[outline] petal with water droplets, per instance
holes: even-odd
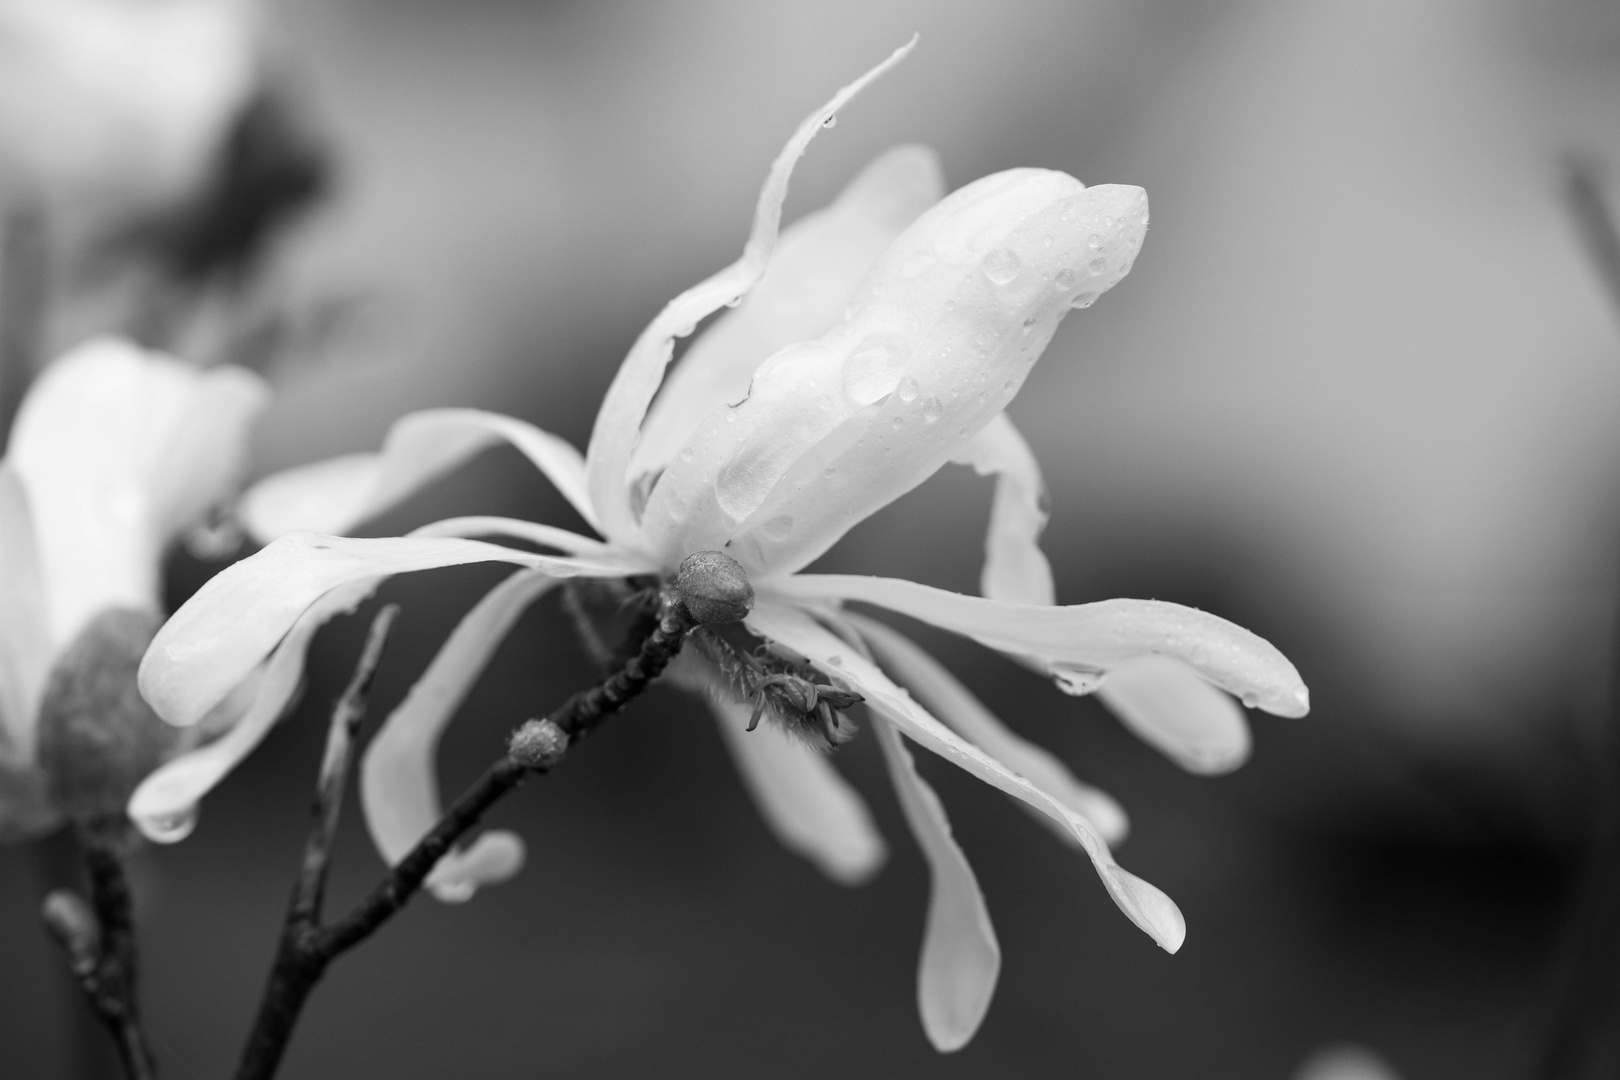
[[[978,474],[995,476],[995,488],[985,543],[986,560],[981,575],[981,594],[992,599],[1017,603],[1049,605],[1055,603],[1055,588],[1051,566],[1038,544],[1048,519],[1046,490],[1039,465],[1026,441],[1004,413],[994,418],[952,460],[973,467]]]
[[[1204,680],[1188,665],[1171,657],[1150,655],[1127,660],[1109,669],[1097,695],[1130,730],[1190,772],[1211,775],[1232,771],[1242,765],[1249,755],[1251,741],[1248,725],[1236,701]]]

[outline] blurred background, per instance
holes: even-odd
[[[975,1042],[949,1058],[927,1048],[912,999],[927,880],[866,738],[838,753],[891,841],[892,861],[872,885],[846,891],[777,847],[754,812],[703,709],[672,690],[656,691],[495,815],[529,842],[529,869],[461,908],[419,901],[370,945],[339,963],[307,1011],[284,1076],[1288,1077],[1317,1046],[1345,1040],[1373,1046],[1406,1078],[1533,1076],[1559,1009],[1569,915],[1610,786],[1605,759],[1620,557],[1620,323],[1568,210],[1563,161],[1573,151],[1620,164],[1620,11],[1600,0],[1268,2],[1157,0],[543,2],[539,0],[268,0],[254,15],[234,0],[72,0],[81,6],[232,8],[239,34],[221,32],[172,99],[192,103],[183,130],[142,134],[114,160],[11,153],[11,201],[48,221],[57,309],[32,331],[44,356],[92,329],[131,328],[199,358],[252,358],[279,392],[255,441],[259,473],[378,443],[390,420],[416,407],[465,404],[515,413],[584,446],[597,402],[636,332],[667,298],[736,256],[765,168],[795,122],[917,29],[922,47],[820,136],[794,177],[788,217],[822,205],[876,152],[903,140],[935,146],[953,187],[1005,167],[1039,165],[1149,190],[1154,228],[1130,278],[1093,309],[1070,318],[1010,410],[1045,466],[1054,508],[1046,538],[1063,602],[1146,595],[1216,610],[1282,647],[1311,684],[1314,712],[1301,721],[1254,714],[1254,759],[1230,777],[1190,777],[1127,734],[1093,701],[1073,700],[989,652],[912,627],[1010,723],[1121,799],[1134,823],[1119,860],[1175,897],[1189,920],[1188,945],[1170,958],[1119,916],[1087,866],[991,791],[935,760],[922,760],[983,883],[1006,956],[998,995]],[[298,852],[327,710],[358,652],[363,616],[322,633],[303,707],[206,804],[195,836],[140,862],[147,1012],[166,1076],[221,1076],[231,1065],[262,985]],[[76,1077],[100,1046],[34,916],[49,873],[24,850],[0,850],[0,1048],[18,1076]],[[952,469],[855,530],[823,565],[975,590],[989,483]],[[447,737],[442,772],[451,789],[473,777],[511,727],[577,688],[586,661],[553,604],[525,619]],[[499,451],[370,527],[382,535],[453,513],[504,513],[575,525],[571,510],[513,454]],[[381,594],[405,606],[373,703],[381,716],[498,571],[473,568],[396,581]],[[232,233],[206,212],[223,161],[243,161],[239,119],[271,87],[279,117],[261,221],[289,227],[248,261],[197,240]],[[352,817],[339,855],[335,901],[358,895],[382,869]],[[170,565],[173,604],[223,564],[179,552]],[[131,315],[181,291],[186,313],[154,326]],[[57,131],[31,106],[0,132]],[[1594,1051],[1591,1076],[1620,1068]]]

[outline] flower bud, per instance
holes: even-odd
[[[122,819],[125,803],[140,780],[182,748],[181,743],[195,734],[162,722],[138,692],[136,678],[139,662],[163,619],[155,612],[117,607],[100,612],[57,659],[44,687],[39,714],[39,760],[52,802],[71,819],[80,825]]]
[[[75,973],[93,970],[100,950],[100,926],[97,917],[86,901],[72,890],[63,888],[51,891],[42,903],[41,916],[48,930],[68,956]]]
[[[682,562],[675,577],[674,590],[691,618],[700,625],[719,625],[739,622],[748,615],[754,605],[754,591],[743,568],[738,562],[722,552],[710,550],[693,553]]]
[[[519,764],[532,769],[549,769],[561,761],[569,746],[569,736],[551,719],[529,719],[512,736],[508,745],[508,752],[511,758]]]

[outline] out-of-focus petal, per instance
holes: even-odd
[[[973,638],[989,647],[1038,661],[1070,693],[1095,690],[1104,672],[1129,659],[1148,654],[1171,656],[1189,665],[1205,679],[1271,714],[1296,717],[1309,711],[1309,694],[1296,669],[1275,647],[1257,635],[1217,616],[1169,602],[1119,599],[1069,606],[1020,605],[958,594],[899,579],[860,576],[799,574],[761,584],[758,591],[811,600],[849,599],[876,604]]]
[[[1048,520],[1047,494],[1038,463],[1026,441],[1004,413],[992,419],[952,460],[973,467],[978,474],[995,476],[995,487],[985,545],[985,562],[981,575],[981,594],[989,598],[1016,603],[1049,605],[1055,603],[1055,588],[1051,567],[1038,542]]]
[[[1399,1074],[1379,1056],[1367,1048],[1352,1044],[1343,1044],[1319,1050],[1303,1063],[1293,1080],[1399,1080]]]
[[[389,865],[398,863],[437,822],[442,813],[436,777],[436,751],[441,733],[513,624],[533,602],[556,584],[558,579],[542,569],[517,571],[485,595],[459,623],[403,701],[386,719],[364,754],[360,772],[361,801],[371,836]],[[427,887],[442,901],[457,902],[469,899],[480,886],[505,880],[521,868],[523,857],[522,841],[512,834],[484,834],[467,850],[453,851],[440,860],[426,880]]]
[[[700,320],[747,295],[764,274],[777,238],[782,205],[793,168],[815,135],[833,121],[839,109],[909,53],[918,39],[914,38],[858,79],[841,89],[831,100],[802,121],[772,165],[757,201],[753,226],[740,259],[672,299],[641,333],[611,383],[595,421],[587,456],[590,497],[601,519],[599,527],[609,539],[628,545],[638,529],[631,505],[626,471],[645,416],[671,358],[675,339],[690,334]]]
[[[1110,668],[1097,694],[1132,732],[1190,772],[1211,775],[1232,771],[1242,765],[1249,755],[1251,740],[1247,723],[1236,701],[1207,682],[1182,661],[1165,656],[1149,655],[1131,659]]]
[[[250,534],[263,543],[293,530],[310,530],[340,535],[402,501],[491,446],[506,441],[530,460],[557,488],[591,526],[598,527],[587,491],[584,461],[573,445],[524,421],[472,408],[429,409],[405,415],[393,424],[379,453],[350,454],[273,474],[246,491],[237,511]]]
[[[1001,963],[1000,950],[980,887],[964,854],[955,841],[945,811],[936,793],[916,772],[915,765],[897,730],[881,714],[872,724],[905,816],[929,865],[931,880],[930,899],[918,975],[918,1004],[926,1034],[937,1051],[948,1052],[963,1048],[981,1025],[993,995]]]
[[[192,517],[227,494],[238,478],[247,423],[263,403],[266,391],[258,377],[235,367],[202,371],[120,339],[95,339],[60,358],[47,368],[22,404],[10,439],[7,458],[28,492],[37,536],[51,636],[59,644],[73,639],[88,619],[109,606],[155,608],[158,600],[158,566],[163,544]]]
[[[412,530],[410,536],[449,536],[469,538],[496,536],[526,541],[541,546],[550,547],[570,555],[619,557],[608,544],[558,527],[517,519],[495,516],[467,516],[440,520]],[[644,569],[651,573],[658,568],[647,562]]]
[[[699,421],[717,406],[745,398],[754,372],[763,360],[788,345],[822,335],[840,317],[862,279],[901,231],[945,194],[937,156],[925,146],[905,145],[888,150],[860,173],[828,208],[804,217],[785,230],[762,278],[738,310],[723,316],[697,340],[671,372],[650,409],[629,467],[632,476],[657,472],[668,464]]]
[[[868,706],[893,723],[910,738],[982,780],[1024,802],[1065,826],[1090,859],[1109,893],[1121,910],[1162,948],[1174,953],[1185,940],[1185,922],[1178,908],[1161,890],[1120,868],[1088,819],[947,728],[918,704],[874,664],[797,609],[761,597],[746,622],[752,631],[779,642],[803,655],[832,680],[863,696]]]
[[[165,720],[185,727],[197,722],[264,658],[315,603],[334,590],[360,582],[368,585],[393,574],[481,562],[503,562],[546,571],[556,577],[617,577],[628,573],[625,562],[608,558],[582,559],[538,555],[484,542],[454,538],[422,537],[353,539],[297,531],[283,536],[252,556],[230,566],[203,585],[161,628],[142,662],[139,677],[140,691]]]
[[[862,798],[824,757],[767,722],[748,732],[749,708],[709,697],[720,731],[766,824],[785,847],[811,861],[830,878],[844,885],[861,885],[871,878],[886,861],[887,849]]]
[[[0,462],[0,761],[25,768],[34,762],[37,709],[51,663],[53,652],[49,635],[35,535],[26,490],[9,464]],[[14,796],[20,807],[27,800],[20,780],[10,786],[24,793]]]
[[[1124,839],[1129,827],[1125,812],[1111,796],[1076,779],[1054,755],[1010,731],[964,686],[944,666],[909,639],[875,620],[847,613],[843,616],[854,626],[871,647],[882,665],[919,698],[922,704],[949,727],[989,755],[1087,818],[1107,844],[1116,845]],[[1075,843],[1070,830],[1043,814],[1035,815],[1067,842]]]
[[[950,195],[908,229],[865,283],[845,324],[810,347],[781,353],[757,374],[752,396],[739,413],[777,398],[796,422],[736,423],[740,440],[716,473],[717,496],[732,519],[747,513],[730,535],[732,554],[752,572],[794,572],[821,554],[853,525],[931,476],[1009,403],[1071,306],[1084,306],[1125,275],[1145,235],[1147,204],[1142,189],[1109,185],[1087,189],[1063,173],[1027,169],[995,174]],[[832,421],[819,442],[806,446],[798,429],[819,413],[809,380],[833,387]],[[774,443],[779,428],[792,439]]]
[[[164,844],[185,838],[195,825],[197,803],[258,745],[281,716],[301,682],[309,642],[319,628],[332,617],[353,610],[373,592],[385,575],[375,574],[365,578],[347,581],[319,595],[298,614],[267,660],[239,678],[228,695],[220,695],[218,712],[234,712],[238,719],[224,718],[225,734],[199,748],[178,755],[150,774],[135,790],[128,805],[128,815],[147,838]]]

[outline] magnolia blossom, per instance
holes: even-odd
[[[64,355],[46,369],[21,406],[0,469],[0,785],[0,838],[18,839],[54,826],[62,808],[52,803],[38,758],[42,701],[63,675],[63,663],[83,653],[84,644],[111,613],[134,613],[159,622],[161,558],[168,541],[234,492],[240,479],[248,426],[267,398],[266,385],[254,374],[234,367],[203,371],[119,339],[100,339]]]
[[[1126,275],[1145,237],[1148,204],[1138,187],[1085,186],[1063,173],[1023,168],[986,177],[946,197],[931,153],[906,146],[879,157],[830,207],[776,237],[791,166],[844,103],[903,54],[903,49],[804,121],[770,170],[742,258],[671,301],[638,338],[604,398],[585,456],[554,436],[510,418],[469,410],[428,410],[399,420],[380,453],[351,455],[273,477],[249,493],[241,513],[261,535],[302,525],[207,583],[158,634],[142,665],[141,687],[162,717],[191,725],[257,672],[261,696],[242,724],[215,744],[165,765],[133,797],[130,813],[159,838],[265,734],[291,691],[311,633],[395,573],[486,560],[521,566],[473,608],[367,751],[361,785],[371,831],[386,858],[399,860],[439,816],[431,759],[439,733],[515,617],[538,597],[568,578],[668,577],[693,552],[723,550],[744,567],[757,595],[745,629],[837,692],[864,698],[908,821],[931,867],[933,885],[918,986],[925,1030],[941,1050],[964,1045],[983,1017],[999,970],[999,951],[981,893],[934,793],[915,771],[908,744],[923,746],[1021,801],[1089,856],[1118,907],[1167,951],[1180,948],[1185,923],[1168,896],[1116,865],[1107,842],[1123,833],[1125,819],[1112,800],[1075,780],[1054,758],[1009,732],[943,668],[900,634],[842,606],[852,599],[903,613],[967,635],[1048,674],[1070,694],[1111,687],[1130,721],[1188,760],[1227,765],[1243,719],[1223,690],[1276,714],[1302,715],[1308,696],[1294,668],[1267,642],[1221,619],[1174,604],[1128,600],[1058,607],[1037,538],[1045,520],[1035,459],[1003,413],[1068,310],[1086,307]],[[852,526],[955,460],[997,477],[982,597],[960,595],[904,580],[802,573]],[[787,843],[842,881],[861,880],[884,854],[863,804],[825,759],[767,725],[747,733],[748,704],[719,698],[722,728],[767,819]],[[547,525],[495,517],[442,520],[401,538],[356,539],[339,536],[498,440],[512,443],[552,480],[601,540]],[[522,854],[515,837],[489,833],[442,860],[427,884],[445,900],[516,871]],[[747,300],[697,341],[656,400],[675,341],[708,315]],[[540,555],[472,537],[519,540],[560,553]],[[703,664],[686,664],[684,678],[705,678]]]

